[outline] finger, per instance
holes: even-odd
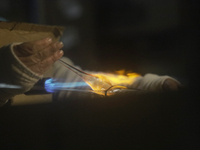
[[[43,56],[44,60],[45,59],[49,57],[54,54],[54,53],[62,48],[63,48],[64,44],[63,46],[63,42],[58,42],[54,43],[49,46],[42,51],[38,52],[42,54],[39,55]]]
[[[32,71],[41,75],[42,74],[47,70],[48,70],[49,67],[56,61],[62,57],[64,53],[63,52],[62,50],[59,50],[57,51],[51,56],[37,64],[35,64],[31,66],[28,67],[32,70]]]
[[[31,57],[32,62],[35,63],[40,63],[38,62],[42,61],[51,56],[57,51],[63,47],[63,43],[61,42],[58,42],[54,43],[49,46],[43,50],[36,53]]]
[[[13,46],[15,54],[19,57],[23,57],[33,55],[31,54],[37,53],[37,52],[42,50],[49,46],[52,42],[52,39],[48,37],[40,40],[30,42],[26,42],[19,45],[15,45],[14,48]]]
[[[52,42],[52,39],[48,37],[40,40],[38,40],[34,41],[25,43],[26,44],[30,47],[31,47],[34,53],[42,50],[49,46]]]

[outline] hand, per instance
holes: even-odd
[[[182,87],[184,86],[179,83],[171,79],[166,79],[163,84],[163,90],[166,91],[179,91],[177,90],[184,88]]]
[[[61,42],[57,42],[53,43],[51,38],[45,38],[43,39],[31,42],[27,42],[17,45],[13,46],[14,52],[21,62],[26,66],[32,71],[40,75],[42,75],[52,64],[63,56],[63,52],[64,51],[60,50],[63,46],[63,43]]]

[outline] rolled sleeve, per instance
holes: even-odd
[[[0,50],[0,67],[1,71],[0,78],[0,84],[9,85],[8,88],[0,88],[0,101],[3,103],[7,101],[9,99],[16,95],[21,94],[31,89],[36,82],[43,77],[33,72],[24,65],[17,57],[13,51],[13,45],[18,44],[16,43],[10,45],[2,47]],[[11,85],[18,87],[19,88],[9,88],[12,87]]]

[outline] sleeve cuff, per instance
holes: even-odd
[[[27,74],[30,78],[34,78],[39,80],[39,79],[43,78],[43,75],[40,75],[32,71],[21,62],[14,52],[13,47],[16,45],[22,44],[20,43],[14,43],[10,45],[11,52],[13,56],[15,59],[15,67],[19,69],[19,70],[25,74]]]
[[[19,86],[21,88],[1,88],[0,91],[0,102],[1,102],[5,103],[7,99],[9,99],[15,96],[16,95],[21,94],[31,89],[37,81],[43,77],[42,75],[39,75],[35,73],[32,71],[21,62],[15,54],[13,50],[13,46],[21,43],[15,43],[10,45],[2,47],[0,50],[0,66],[1,70],[0,79],[0,83],[4,84],[11,85]]]

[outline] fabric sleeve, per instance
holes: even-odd
[[[21,94],[31,89],[36,82],[43,77],[33,72],[24,65],[17,57],[14,53],[13,49],[13,45],[18,44],[20,43],[13,43],[13,44],[0,48],[0,67],[1,71],[0,76],[0,84],[4,86],[0,88],[0,105],[2,105],[9,99],[16,95]]]
[[[177,80],[169,76],[165,75],[166,76],[161,76],[154,74],[149,73],[143,76],[137,77],[137,79],[135,81],[130,87],[139,89],[144,90],[158,92],[162,92],[163,90],[162,86],[163,86],[164,81],[167,79],[171,79],[178,83],[180,83]]]

